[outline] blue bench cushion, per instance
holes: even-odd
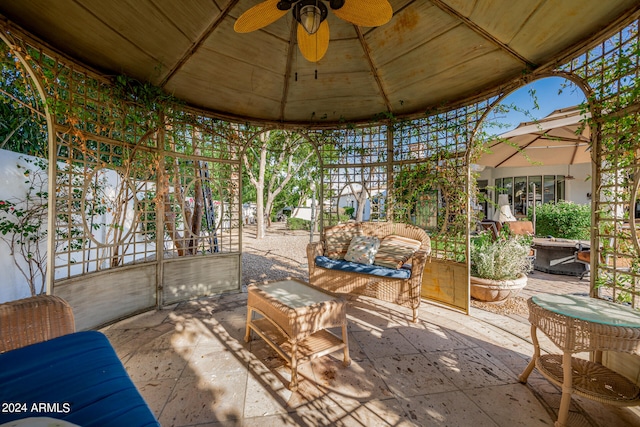
[[[411,269],[410,265],[405,265],[401,268],[397,269],[390,268],[377,265],[367,265],[341,260],[336,260],[323,256],[317,256],[315,259],[316,266],[328,269],[337,270],[348,272],[354,272],[392,278],[407,279],[411,277]]]
[[[84,427],[156,426],[160,425],[128,375],[106,336],[96,331],[86,331],[67,335],[0,354],[0,402],[18,402],[26,411],[0,412],[0,424],[29,417],[49,417],[63,420]]]

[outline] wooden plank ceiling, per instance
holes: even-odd
[[[638,0],[390,0],[394,13],[392,20],[381,27],[369,28],[358,27],[339,19],[329,10],[330,43],[326,56],[317,63],[308,63],[297,50],[294,21],[291,13],[261,30],[245,34],[234,33],[233,26],[238,17],[259,0],[54,0],[0,1],[0,12],[10,24],[16,24],[66,54],[108,75],[125,74],[157,85],[192,105],[228,117],[251,121],[309,125],[328,124],[344,121],[366,121],[382,113],[390,113],[398,117],[411,116],[485,92],[546,64],[616,21],[636,13],[640,7]]]

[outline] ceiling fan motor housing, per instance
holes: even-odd
[[[287,10],[291,9],[292,5],[299,0],[282,0],[278,2],[277,7],[280,10]],[[344,6],[345,0],[328,0],[332,10],[338,10]],[[318,0],[317,3],[321,3],[321,0]],[[316,4],[316,0],[311,3]]]

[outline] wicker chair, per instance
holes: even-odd
[[[36,296],[0,304],[0,353],[44,341],[75,332],[74,316],[70,305],[60,297],[49,295]]]
[[[422,228],[407,224],[386,222],[353,222],[325,228],[320,242],[311,242],[307,247],[307,252],[309,271],[309,280],[311,284],[336,293],[367,296],[411,308],[413,312],[413,322],[417,322],[417,313],[421,300],[422,276],[426,261],[431,251],[430,238]],[[384,277],[367,274],[328,269],[320,267],[315,264],[315,257],[325,255],[326,237],[329,232],[334,234],[337,232],[349,235],[359,235],[374,236],[381,239],[389,235],[397,235],[410,238],[422,242],[420,249],[413,254],[408,263],[412,265],[411,276],[407,279]]]

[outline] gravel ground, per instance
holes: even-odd
[[[242,279],[243,290],[249,283],[259,283],[267,281],[280,280],[290,277],[308,280],[308,267],[306,255],[306,247],[310,240],[309,232],[297,230],[296,231],[286,230],[285,223],[273,223],[272,227],[268,230],[264,239],[256,239],[256,226],[245,226],[243,236]],[[317,233],[314,237],[314,241],[320,240]]]
[[[297,278],[308,281],[308,267],[306,255],[306,247],[310,240],[309,232],[296,230],[297,231],[286,230],[285,223],[273,223],[271,228],[267,232],[264,239],[255,239],[256,233],[256,226],[245,226],[243,237],[242,278],[243,291],[249,283],[259,283],[290,278]],[[515,314],[528,317],[528,310],[525,298],[519,297],[514,297],[502,303],[486,303],[472,300],[471,305],[476,308],[504,315]],[[319,240],[319,236],[315,233],[313,241]]]

